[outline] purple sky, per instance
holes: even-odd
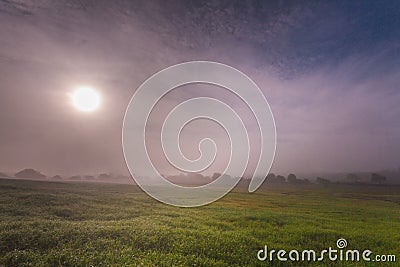
[[[261,4],[257,1],[222,1],[217,3],[192,1],[43,1],[0,1],[0,171],[11,172],[30,167],[51,175],[58,174],[68,175],[105,172],[127,173],[122,153],[121,132],[123,116],[129,100],[139,85],[152,74],[173,64],[194,60],[211,60],[228,64],[246,73],[260,86],[270,104],[276,120],[278,142],[273,171],[285,174],[289,172],[321,172],[366,171],[398,168],[400,164],[400,27],[399,2],[376,1],[295,4],[282,2]],[[257,139],[254,125],[246,107],[222,89],[210,86],[197,85],[179,88],[162,100],[150,128],[152,137],[149,147],[163,169],[170,171],[160,156],[157,132],[165,112],[175,104],[194,96],[213,96],[231,103],[247,121],[251,138]],[[228,145],[224,131],[206,121],[199,121],[190,126],[182,136],[183,150],[189,156],[196,157],[197,140],[213,135],[220,146],[219,151],[227,151]],[[98,111],[88,114],[80,112],[72,107],[68,94],[80,85],[90,85],[101,93],[102,103]],[[209,172],[218,171],[226,162],[223,152]],[[250,163],[249,173],[254,166],[254,158]],[[251,144],[257,151],[257,140]]]

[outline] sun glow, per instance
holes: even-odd
[[[88,87],[82,87],[78,89],[72,94],[72,102],[75,108],[76,108],[81,111],[85,112],[89,112],[93,111],[97,109],[100,103],[100,97],[98,93],[94,90]]]

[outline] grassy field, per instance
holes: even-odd
[[[238,191],[232,192],[219,201],[200,208],[179,208],[167,206],[152,199],[135,186],[88,183],[68,183],[13,180],[0,179],[0,266],[285,266],[400,266],[400,187],[333,185],[325,187],[313,185],[296,187],[280,186],[267,186],[253,194]],[[271,249],[299,250],[312,249],[319,251],[331,247],[336,248],[337,238],[346,238],[349,249],[370,250],[375,254],[396,254],[396,263],[378,264],[374,262],[334,262],[327,260],[323,262],[300,262],[258,261],[256,252],[266,245]]]

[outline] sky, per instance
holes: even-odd
[[[130,99],[142,82],[155,73],[171,65],[192,60],[210,60],[230,65],[245,73],[257,83],[271,106],[277,129],[277,149],[272,171],[277,173],[373,171],[400,168],[400,19],[400,2],[394,1],[212,1],[175,0],[171,1],[74,1],[24,1],[2,0],[0,4],[0,171],[13,172],[26,168],[34,168],[50,175],[94,174],[104,172],[128,174],[122,151],[121,136],[124,114]],[[195,96],[212,96],[230,103],[246,120],[253,147],[247,174],[250,174],[256,163],[258,142],[254,119],[243,104],[221,88],[208,85],[189,85],[178,88],[165,97],[152,115],[153,120],[149,125],[149,151],[165,173],[173,172],[161,154],[158,131],[166,112],[180,102]],[[224,131],[208,121],[198,121],[182,132],[182,150],[189,157],[196,157],[198,140],[211,135],[221,147],[221,153],[207,173],[218,172],[226,163],[226,152],[229,148]],[[71,106],[70,93],[83,84],[93,87],[101,94],[101,106],[93,113],[82,113]]]

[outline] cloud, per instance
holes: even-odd
[[[0,127],[1,169],[14,171],[29,166],[53,173],[63,172],[68,173],[108,171],[125,172],[120,136],[123,114],[130,98],[138,86],[152,74],[170,65],[191,60],[214,60],[231,65],[246,73],[257,82],[270,103],[276,119],[278,134],[278,148],[276,160],[273,167],[277,172],[304,171],[364,170],[397,167],[400,149],[399,100],[399,32],[400,16],[396,13],[399,3],[379,2],[352,3],[347,1],[331,3],[304,3],[237,1],[204,2],[192,1],[112,1],[83,2],[79,1],[8,1],[0,3],[0,64]],[[71,109],[67,95],[76,85],[89,84],[99,89],[105,102],[97,114],[91,118],[79,116]],[[237,99],[218,91],[214,95],[228,102],[242,114],[254,139],[257,135],[251,116]],[[180,92],[165,99],[167,106],[185,98],[201,94],[213,94],[214,90],[199,87],[196,91]],[[201,126],[191,128],[190,134],[199,133],[189,143],[205,134]],[[253,160],[249,169],[254,168]],[[252,145],[257,148],[257,141]]]

